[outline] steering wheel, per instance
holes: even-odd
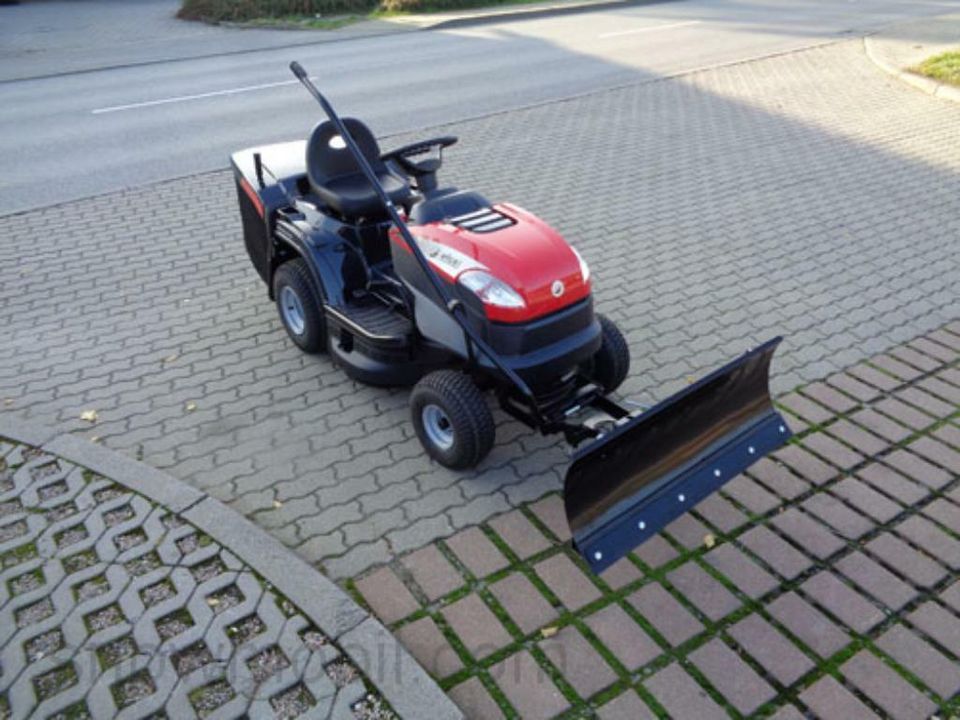
[[[381,155],[381,159],[385,162],[396,162],[405,172],[414,177],[419,177],[435,173],[442,166],[442,149],[454,145],[459,139],[455,136],[443,136],[406,145]],[[434,148],[438,149],[436,155],[420,160],[413,160],[414,157],[430,153]]]

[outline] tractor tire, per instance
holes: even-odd
[[[315,354],[325,350],[327,341],[327,327],[321,299],[315,288],[305,261],[299,257],[283,263],[275,272],[273,282],[274,295],[281,321],[291,340],[303,351],[310,354]]]
[[[495,426],[492,414],[483,395],[471,378],[461,372],[450,370],[438,370],[425,375],[413,388],[410,399],[412,419],[417,436],[427,453],[443,466],[453,469],[465,469],[477,465],[489,452],[494,444]]]
[[[629,374],[630,362],[629,346],[616,324],[606,317],[598,314],[597,317],[601,327],[602,343],[600,348],[591,360],[588,375],[608,393],[612,392],[620,386]]]

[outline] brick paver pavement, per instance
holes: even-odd
[[[852,41],[463,122],[443,129],[459,135],[462,143],[448,155],[447,180],[529,207],[561,229],[592,263],[599,309],[615,318],[627,333],[634,360],[626,392],[648,402],[775,333],[787,336],[775,363],[774,387],[781,392],[825,376],[960,316],[955,280],[960,274],[960,193],[956,192],[960,153],[960,107],[920,94],[880,73],[863,55],[862,43]],[[558,439],[541,437],[498,415],[498,445],[476,473],[451,473],[426,461],[408,423],[407,390],[372,389],[351,382],[325,358],[304,357],[287,340],[244,253],[231,177],[221,172],[0,218],[0,241],[6,258],[0,290],[0,400],[3,410],[77,432],[146,461],[226,501],[333,576],[342,579],[558,489],[567,460]],[[884,400],[861,413],[869,432],[910,432],[927,417],[910,403],[926,395]],[[734,497],[741,508],[715,507],[734,524],[742,513],[766,512],[777,496],[744,479]],[[823,553],[837,544],[808,519],[822,508],[805,506],[783,520],[785,537],[815,539]],[[840,428],[813,449],[845,465],[860,462]],[[806,423],[823,422],[825,395],[789,401]],[[864,366],[837,390],[867,393],[880,369]],[[785,460],[818,484],[824,463],[809,453]],[[770,546],[774,570],[801,573],[804,563]],[[934,462],[927,453],[893,465],[901,474]],[[905,485],[903,493],[937,489],[937,473],[928,467],[921,486]],[[891,546],[879,554],[894,564],[909,557]],[[687,521],[685,541],[696,543],[702,530]],[[910,362],[890,356],[882,366],[894,372]],[[87,409],[99,413],[95,425],[79,419]],[[673,551],[650,542],[644,554]]]
[[[616,718],[670,717],[885,718],[923,720],[960,713],[960,581],[954,569],[960,561],[960,403],[944,401],[960,387],[960,321],[892,350],[888,354],[797,390],[796,397],[845,409],[824,412],[821,423],[800,433],[793,443],[748,471],[751,485],[731,493],[731,484],[657,537],[673,554],[648,553],[646,544],[599,576],[592,576],[564,538],[567,528],[546,522],[559,496],[522,506],[472,529],[510,563],[479,575],[465,565],[447,541],[437,541],[393,563],[398,568],[428,548],[460,573],[445,596],[431,595],[415,576],[401,573],[415,608],[387,583],[370,583],[387,565],[350,583],[356,592],[399,631],[400,639],[436,677],[469,718],[507,717]],[[856,420],[864,415],[863,402],[848,391],[863,389],[854,377],[870,377],[878,383],[860,395],[872,406],[903,397],[925,418],[920,428],[897,442],[878,441],[875,449],[850,468],[821,441],[840,425],[867,432]],[[911,494],[902,489],[928,484],[932,468],[948,478],[937,488]],[[435,620],[441,630],[430,645],[418,638],[420,627]],[[773,496],[776,501],[758,512],[747,501],[753,492]],[[896,376],[880,369],[889,357],[909,357]],[[469,627],[452,616],[466,606],[481,621]],[[915,390],[936,385],[944,394],[925,400]],[[720,501],[740,512],[711,517]],[[820,456],[818,463],[798,462],[808,448]],[[692,526],[701,533],[696,542],[686,536]],[[912,462],[931,457],[929,467]]]

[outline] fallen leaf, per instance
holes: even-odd
[[[207,597],[207,604],[211,607],[215,607],[220,604],[220,600],[217,598],[213,597],[209,597],[208,599]]]
[[[196,410],[197,409],[197,405],[196,403],[191,401],[187,403],[185,407],[188,412],[192,412]]]
[[[85,410],[80,415],[80,419],[90,423],[95,423],[98,419],[98,414],[96,410]]]
[[[89,438],[90,442],[95,444],[99,444],[101,442],[101,438],[98,436],[94,435]]]
[[[178,354],[173,354],[164,358],[163,359],[163,364],[167,364],[175,362],[178,358]]]
[[[558,630],[557,626],[550,626],[542,629],[541,632],[541,636],[544,638],[548,638],[552,637],[557,634]]]
[[[693,376],[687,376],[686,379],[687,384],[691,384],[695,382],[696,378]]]
[[[276,509],[282,508],[283,504],[282,502],[278,500],[274,500],[273,503],[273,507]]]
[[[716,540],[715,536],[711,533],[707,533],[704,537],[703,541],[705,548],[709,549],[715,546]]]
[[[6,398],[4,401],[4,405],[9,406],[13,404],[14,400],[11,398]]]

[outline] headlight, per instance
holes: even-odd
[[[458,280],[461,285],[475,294],[484,304],[506,308],[525,308],[525,301],[516,291],[504,282],[482,270],[469,270],[460,275]]]
[[[582,279],[584,283],[588,282],[590,277],[590,269],[587,263],[576,249],[571,246],[571,250],[573,251],[577,258],[579,262]]]

